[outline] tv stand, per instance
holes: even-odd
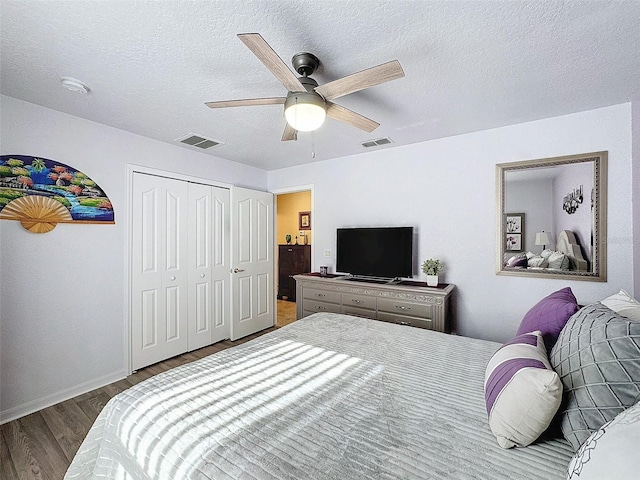
[[[361,276],[347,276],[342,278],[347,281],[359,282],[379,284],[391,284],[398,279],[392,278],[369,277]]]
[[[436,287],[427,287],[425,282],[397,279],[378,279],[372,282],[368,277],[335,276],[331,277],[323,277],[313,273],[293,276],[296,282],[296,293],[297,319],[319,312],[341,313],[444,332],[450,332],[450,322],[451,297],[456,285],[450,284],[441,284]]]

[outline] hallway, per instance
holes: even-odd
[[[281,300],[277,300],[277,312],[276,327],[281,327],[293,322],[296,320],[296,303],[288,301]]]

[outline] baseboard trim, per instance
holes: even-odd
[[[127,371],[121,370],[66,389],[6,410],[0,412],[0,425],[18,419],[22,417],[67,400],[123,379],[127,377]]]

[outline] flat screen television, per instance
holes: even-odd
[[[388,278],[405,277],[411,277],[413,273],[413,227],[379,227],[375,228],[337,228],[336,268],[338,272],[359,276],[367,276]]]

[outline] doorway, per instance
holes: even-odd
[[[316,225],[313,213],[313,186],[306,185],[271,192],[275,194],[276,210],[276,229],[275,233],[276,245],[276,294],[277,313],[276,326],[280,327],[296,321],[295,281],[292,277],[297,274],[313,271],[314,255],[313,226]]]

